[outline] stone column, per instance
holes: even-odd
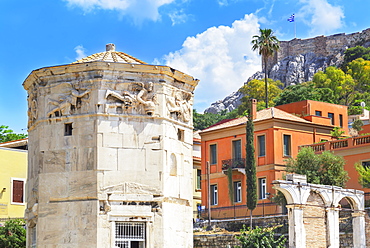
[[[361,211],[353,213],[352,212],[353,221],[352,219],[353,227],[353,243],[354,247],[359,248],[365,248],[366,246],[366,242],[365,223],[365,214],[363,211],[359,212]]]
[[[297,248],[306,247],[306,236],[305,229],[303,223],[303,214],[304,206],[302,205],[297,205],[293,204],[291,205],[287,205],[288,210],[289,228],[289,248]]]
[[[340,243],[339,228],[339,208],[333,207],[329,207],[326,209],[327,215],[327,237],[328,247],[332,248],[337,247],[339,247]]]

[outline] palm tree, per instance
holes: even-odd
[[[251,41],[252,45],[252,50],[254,51],[258,50],[259,53],[262,57],[262,65],[264,70],[265,78],[265,94],[266,108],[268,108],[268,92],[267,71],[267,66],[268,58],[272,56],[273,55],[275,51],[279,50],[280,46],[279,42],[276,36],[273,35],[273,31],[270,29],[260,29],[260,35],[257,35],[253,36],[253,40]]]

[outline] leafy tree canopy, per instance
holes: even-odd
[[[360,164],[361,163],[357,163],[356,162],[355,167],[359,175],[359,182],[362,186],[366,188],[370,188],[370,167],[366,167]]]
[[[315,153],[312,147],[303,147],[299,152],[296,159],[291,158],[287,160],[287,172],[295,173],[305,175],[307,176],[307,182],[316,184],[333,185],[343,187],[348,180],[348,172],[344,170],[345,160],[340,156],[335,155],[329,151],[325,151],[321,154],[315,154]]]
[[[220,113],[221,114],[205,113],[204,114],[198,113],[194,108],[193,110],[193,121],[194,129],[197,130],[202,130],[222,120],[227,119],[231,119],[236,118],[238,117],[236,109],[230,112],[228,112],[225,110]]]
[[[14,131],[8,128],[10,127],[3,125],[1,125],[0,128],[0,143],[6,142],[14,140],[22,139],[27,137],[27,135],[25,134],[17,134],[13,132]]]
[[[261,248],[265,247],[278,248],[283,248],[285,247],[286,239],[282,234],[280,237],[276,237],[274,230],[280,226],[278,226],[270,228],[265,228],[257,227],[254,229],[246,229],[245,225],[243,225],[243,229],[240,230],[240,236],[236,236],[236,238],[240,241],[241,245],[236,247],[243,248]]]
[[[327,88],[316,88],[314,83],[310,82],[306,82],[301,84],[289,86],[282,91],[274,100],[275,105],[280,105],[306,100],[311,100],[332,103],[335,101],[335,97],[333,91]]]
[[[361,58],[365,59],[366,60],[370,60],[370,48],[366,48],[362,46],[355,46],[357,47],[353,47],[346,50],[344,54],[345,54],[344,59],[343,67],[345,68],[347,65],[349,63],[356,59]]]
[[[26,247],[26,229],[24,228],[25,224],[24,220],[18,219],[11,219],[7,221],[6,221],[4,226],[0,228],[0,247],[5,248],[21,248]]]
[[[265,88],[264,90],[265,85],[264,81],[255,79],[245,83],[243,87],[238,90],[245,95],[242,99],[242,104],[238,108],[238,115],[246,115],[245,111],[249,108],[249,103],[252,98],[257,100],[257,110],[261,110],[265,108]],[[275,81],[271,79],[268,79],[268,88],[269,102],[269,106],[274,106],[273,100],[284,90],[280,89],[284,86],[279,80]]]

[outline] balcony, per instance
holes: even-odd
[[[234,159],[222,160],[222,169],[224,173],[231,167],[234,170],[236,170],[244,174],[245,174],[245,158],[237,158],[239,159]]]
[[[351,148],[365,146],[370,146],[370,135],[365,135],[363,136],[355,137],[344,139],[315,144],[310,145],[306,145],[304,146],[309,146],[313,148],[315,152],[322,152],[328,150],[338,150],[347,148]]]

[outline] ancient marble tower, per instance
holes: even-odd
[[[192,114],[193,92],[198,82],[190,76],[166,66],[149,65],[133,57],[121,52],[116,52],[114,44],[108,44],[105,52],[95,54],[68,65],[48,67],[35,70],[29,75],[23,84],[28,93],[29,119],[29,164],[27,186],[27,208],[26,213],[28,238],[26,247],[108,247],[133,248],[192,247]]]

